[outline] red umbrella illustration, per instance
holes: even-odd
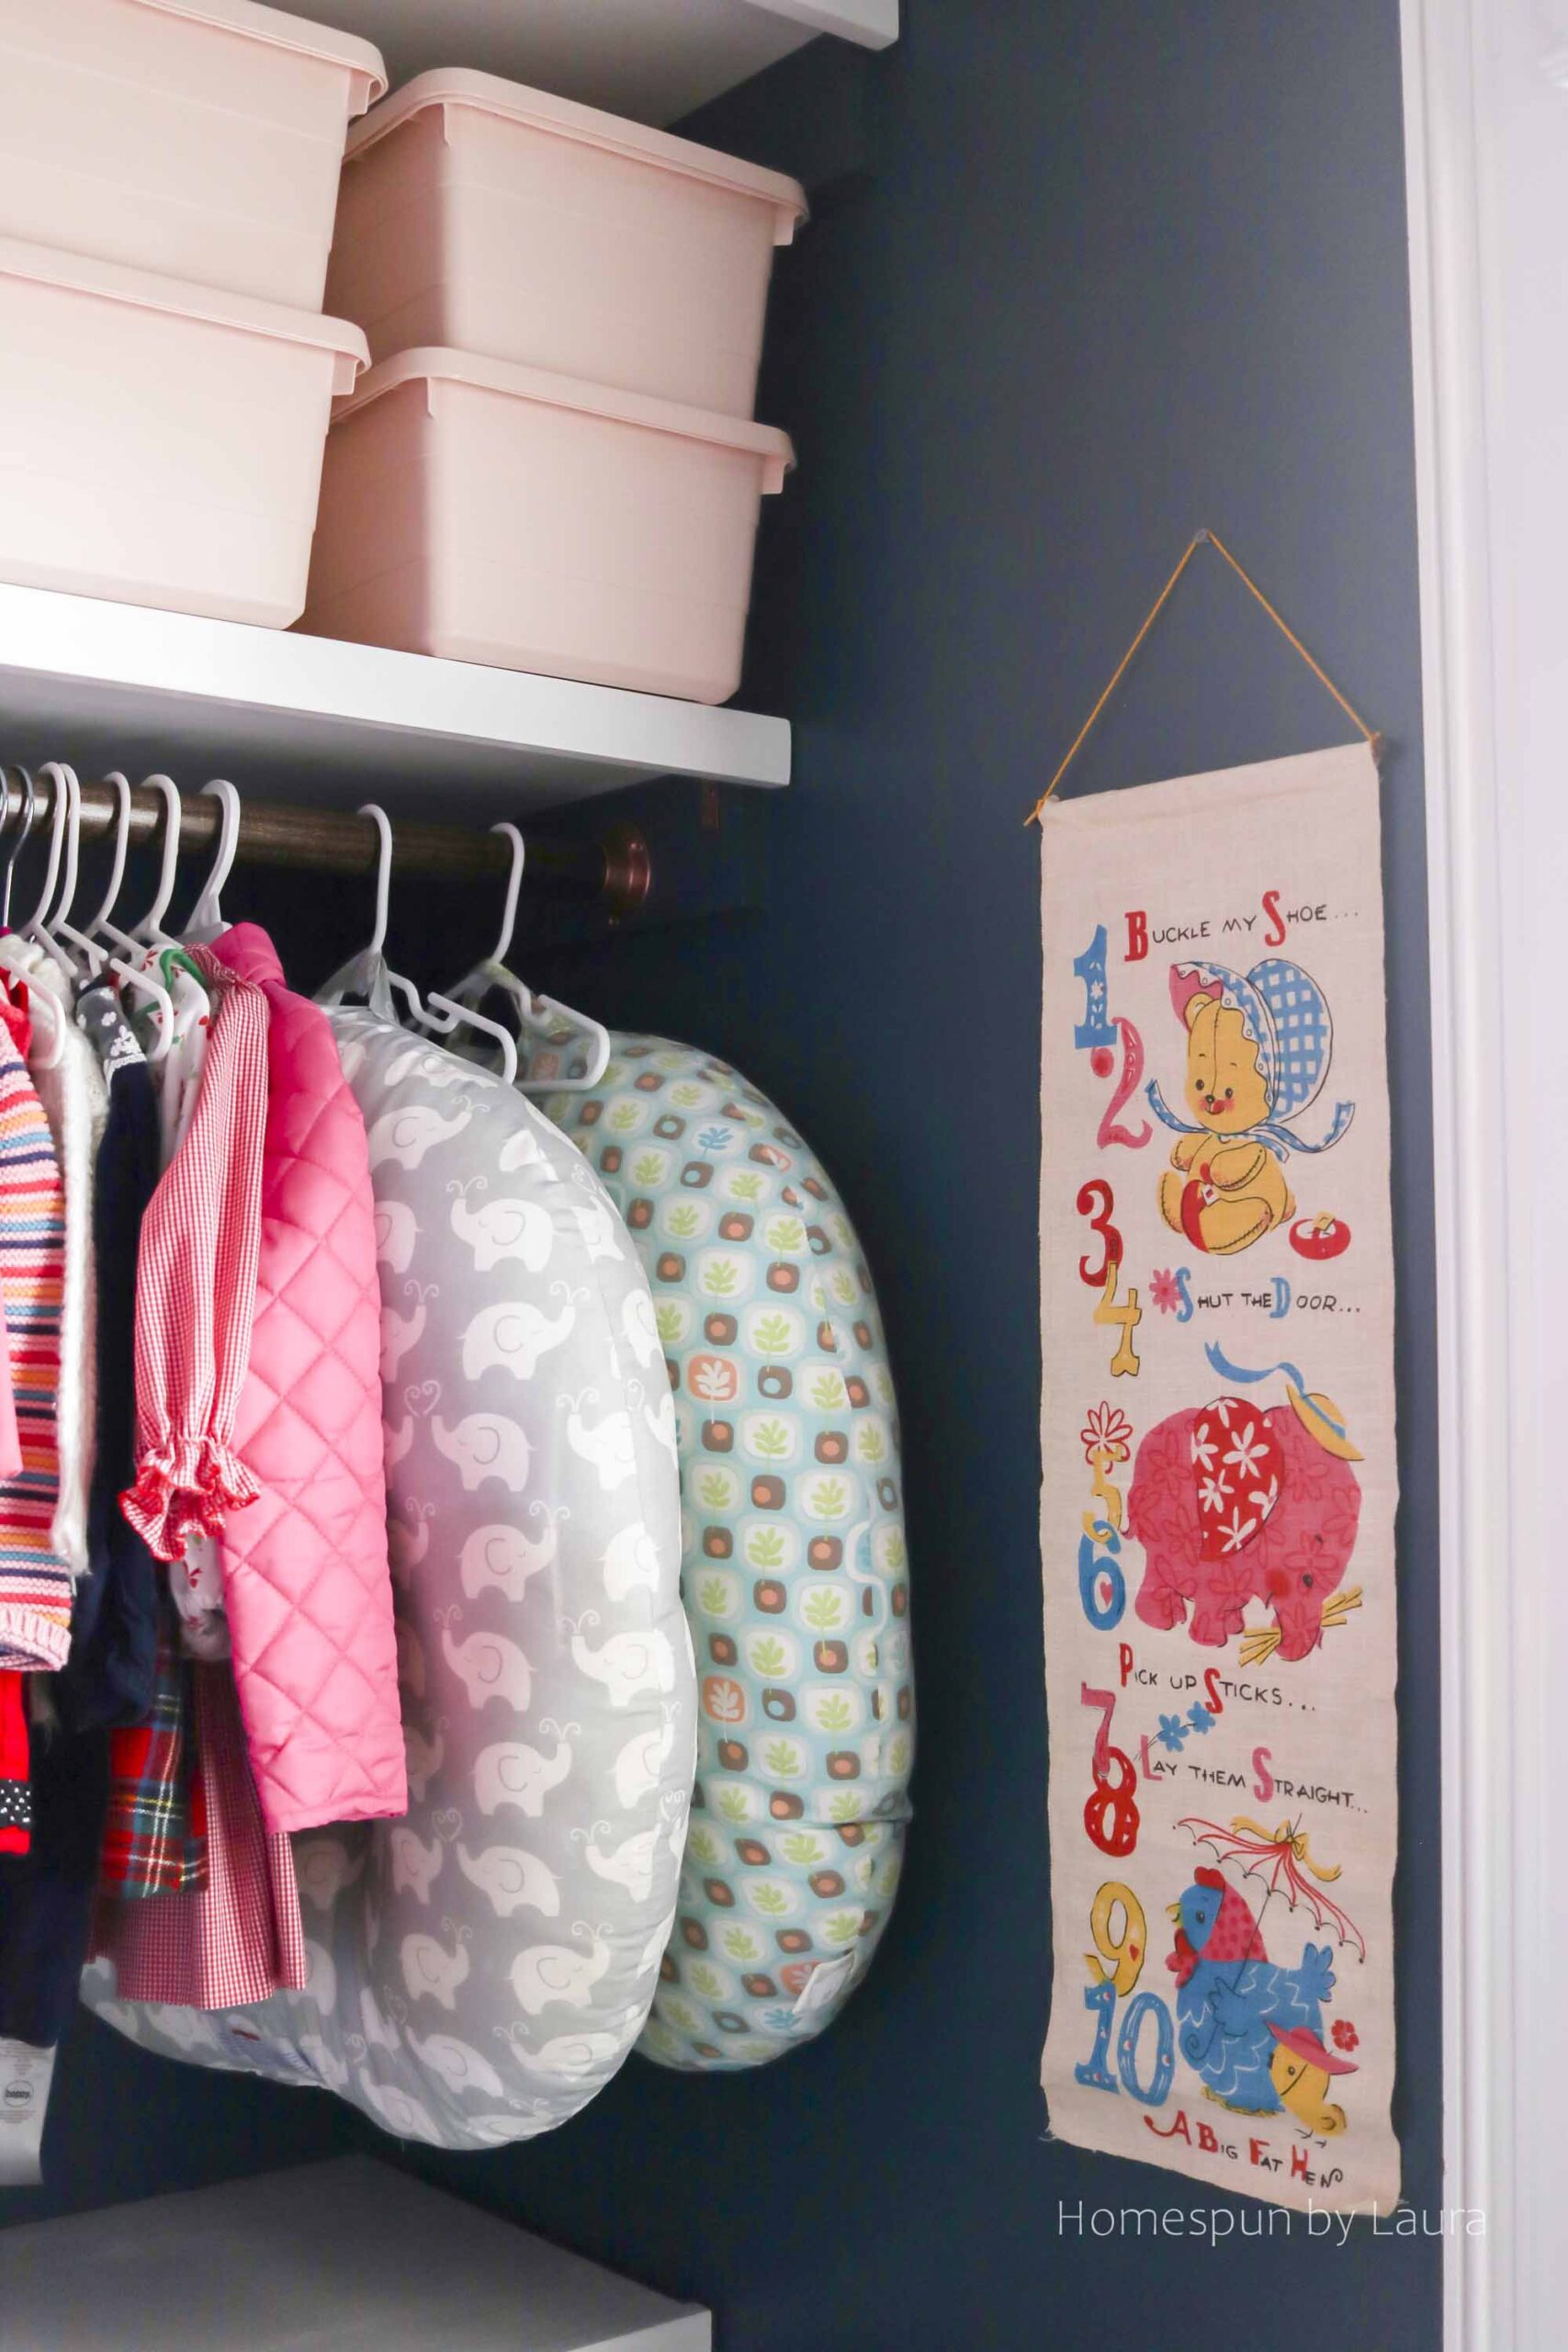
[[[1307,1833],[1287,1820],[1271,1831],[1247,1816],[1234,1817],[1229,1826],[1189,1815],[1176,1825],[1189,1828],[1198,1841],[1211,1843],[1220,1862],[1239,1861],[1243,1874],[1259,1876],[1269,1891],[1265,1905],[1277,1894],[1283,1894],[1292,1910],[1301,1902],[1307,1905],[1316,1928],[1332,1928],[1343,1945],[1353,1946],[1362,1962],[1367,1955],[1364,1937],[1348,1914],[1321,1890],[1341,1876],[1340,1865],[1322,1866],[1311,1856]]]

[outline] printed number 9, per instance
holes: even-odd
[[[1090,1930],[1098,1953],[1085,1956],[1095,1981],[1112,1983],[1117,1996],[1124,1997],[1137,1985],[1146,1953],[1146,1918],[1142,1905],[1129,1886],[1120,1882],[1107,1882],[1100,1887],[1091,1908]],[[1113,1935],[1111,1925],[1117,1911],[1121,1913],[1121,1934]]]

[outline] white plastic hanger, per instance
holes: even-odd
[[[144,944],[163,948],[179,944],[163,927],[175,888],[180,843],[182,804],[180,792],[167,775],[156,774],[144,778],[145,786],[158,790],[166,805],[159,882],[153,903],[141,923],[134,925],[129,939],[130,945]]]
[[[54,786],[49,860],[42,895],[30,921],[19,927],[17,937],[39,946],[70,981],[76,977],[70,961],[44,928],[44,919],[55,894],[68,807],[69,790],[63,779],[67,772],[58,763],[50,763],[40,772],[40,776],[51,776]],[[47,1069],[58,1069],[64,1053],[64,1009],[47,987],[29,988],[29,1012],[34,1015],[43,1007],[49,1044],[30,1056],[31,1065]]]
[[[145,786],[157,790],[166,804],[159,879],[154,899],[146,916],[127,934],[110,930],[110,935],[120,939],[130,956],[154,960],[164,952],[182,944],[164,929],[164,919],[175,887],[181,831],[182,797],[170,776],[158,772],[144,778]],[[161,1044],[148,1058],[163,1062],[173,1046],[184,1040],[193,1025],[206,1016],[209,1004],[205,991],[188,970],[177,966],[169,976],[168,991],[174,1010],[169,1045]]]
[[[438,1035],[448,1035],[460,1026],[470,1026],[491,1038],[501,1050],[503,1080],[509,1085],[515,1081],[517,1066],[515,1043],[502,1025],[433,990],[423,1003],[412,983],[389,968],[383,954],[389,916],[392,837],[390,824],[384,810],[376,804],[364,804],[357,813],[374,820],[378,835],[375,927],[369,944],[336,972],[319,993],[318,1001],[333,1005],[348,994],[366,996],[374,1006],[396,1015],[395,997],[401,996],[410,1019]]]
[[[106,898],[83,932],[69,922],[78,868],[81,790],[73,773],[70,778],[72,798],[68,815],[67,883],[51,927],[80,950],[93,977],[101,977],[106,965],[123,986],[146,998],[156,1016],[156,1029],[145,1057],[155,1064],[167,1055],[174,1035],[175,1012],[170,993],[150,971],[104,947],[96,935],[101,932],[128,950],[131,960],[141,953],[135,944],[107,922],[123,878],[131,801],[129,783],[123,775],[113,771],[107,780],[117,792],[117,819],[111,876]]]
[[[210,871],[187,921],[184,936],[186,944],[206,944],[231,928],[222,916],[220,898],[233,865],[238,843],[241,812],[240,794],[228,779],[217,779],[202,786],[203,795],[218,797],[221,807],[218,847]]]
[[[15,777],[20,776],[23,802],[17,831],[6,853],[3,882],[0,886],[0,931],[9,932],[13,879],[17,861],[31,834],[36,816],[37,795],[30,772],[21,765],[4,770],[6,794],[5,808],[8,814],[10,786]]]
[[[53,786],[53,801],[48,865],[43,890],[31,920],[21,927],[21,935],[41,947],[69,979],[74,979],[75,972],[69,956],[51,934],[46,922],[60,878],[74,774],[61,763],[50,762],[39,770],[39,779],[50,778]]]
[[[503,820],[490,829],[508,838],[513,851],[500,939],[491,955],[475,965],[447,993],[450,1001],[475,1006],[492,991],[506,997],[517,1023],[520,1044],[531,1033],[548,1055],[555,1069],[563,1048],[578,1048],[587,1058],[577,1075],[535,1076],[531,1072],[518,1082],[524,1092],[590,1091],[601,1081],[610,1057],[610,1038],[606,1027],[545,994],[532,990],[507,967],[505,960],[513,941],[526,857],[525,838],[515,824]]]

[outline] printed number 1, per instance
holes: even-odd
[[[1117,1041],[1117,1027],[1108,1017],[1107,935],[1105,925],[1099,924],[1089,947],[1073,960],[1073,972],[1085,988],[1085,1019],[1074,1026],[1074,1049],[1098,1051],[1114,1046]]]

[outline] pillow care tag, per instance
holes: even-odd
[[[807,1979],[794,2005],[793,2014],[797,2018],[806,2018],[830,2005],[854,1974],[857,1956],[852,1951],[833,1961],[819,1962]]]
[[[0,2186],[39,2185],[42,2178],[40,2157],[41,2138],[56,2053],[54,2049],[41,2049],[18,2041],[0,2038]]]

